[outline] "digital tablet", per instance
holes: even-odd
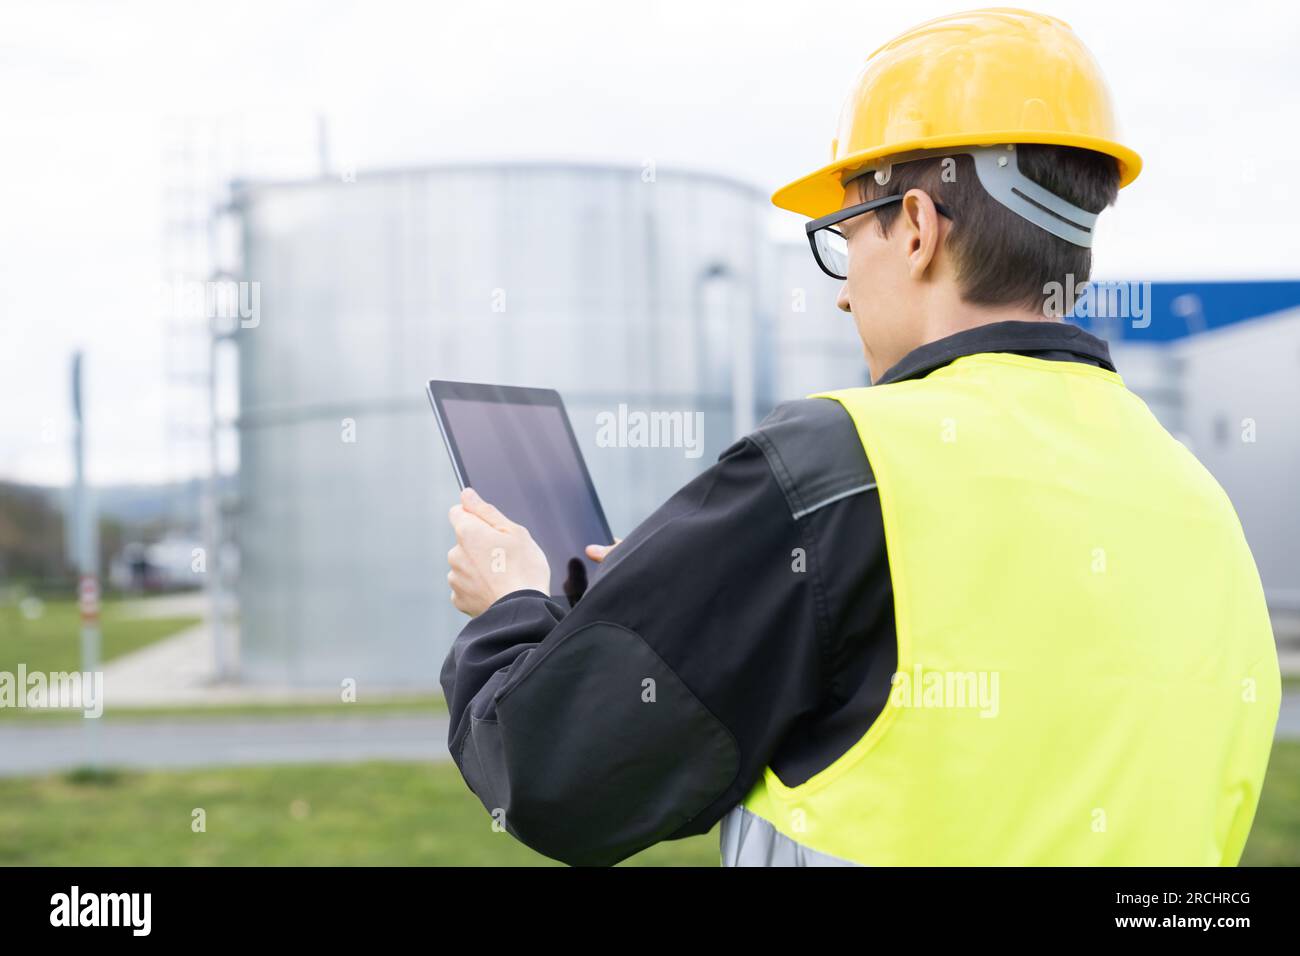
[[[612,544],[613,537],[561,399],[556,390],[432,380],[426,389],[461,488],[470,487],[513,521],[526,527],[547,557],[552,574],[550,594],[565,597],[572,605],[585,590],[596,565],[584,554],[586,544]]]

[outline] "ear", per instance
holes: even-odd
[[[897,219],[894,228],[898,229],[904,242],[910,276],[915,279],[923,278],[930,267],[938,250],[941,234],[940,217],[929,194],[922,190],[913,188],[906,193],[901,203],[901,214]]]

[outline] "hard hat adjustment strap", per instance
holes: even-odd
[[[977,176],[985,191],[994,199],[1018,215],[1052,234],[1079,246],[1091,248],[1097,215],[1078,207],[1026,177],[1018,168],[1015,146],[975,147],[967,151],[973,160]]]
[[[1098,215],[1078,207],[1026,177],[1019,169],[1014,144],[957,148],[942,148],[913,151],[888,157],[888,161],[875,162],[844,175],[843,184],[872,173],[877,184],[884,185],[890,181],[893,166],[920,159],[966,154],[972,157],[977,177],[982,187],[989,196],[1024,219],[1056,236],[1081,247],[1090,248]]]

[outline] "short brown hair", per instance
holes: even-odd
[[[945,176],[944,157],[930,157],[895,166],[887,184],[880,187],[869,174],[862,179],[863,201],[919,187],[948,208],[954,222],[944,245],[952,255],[963,300],[980,306],[1018,305],[1038,311],[1046,309],[1046,284],[1055,282],[1065,286],[1069,274],[1080,287],[1090,276],[1091,250],[1058,237],[1024,219],[989,196],[979,183],[970,155],[959,154]],[[1120,176],[1115,159],[1093,151],[1071,147],[1022,144],[1016,150],[1020,172],[1044,188],[1088,212],[1099,212],[1116,201]],[[887,235],[901,208],[897,203],[880,208],[875,214],[880,230]]]

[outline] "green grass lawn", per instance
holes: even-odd
[[[264,718],[322,716],[347,716],[359,714],[445,714],[447,709],[445,700],[440,693],[376,697],[363,697],[351,702],[336,700],[310,700],[282,702],[250,702],[138,707],[107,707],[101,719],[109,721],[117,720],[182,719]],[[46,721],[84,719],[82,711],[75,709],[0,708],[0,719]]]
[[[76,602],[71,600],[45,601],[43,615],[35,620],[26,620],[12,603],[0,604],[0,671],[15,672],[21,662],[29,672],[64,672],[80,670],[82,664],[79,614]],[[133,617],[124,612],[124,601],[105,601],[101,614],[101,664],[175,634],[198,623],[198,617],[154,618]]]
[[[30,672],[55,672],[80,670],[81,662],[79,613],[75,601],[46,601],[43,616],[33,621],[24,619],[13,602],[0,602],[0,671],[15,673],[20,662]],[[180,717],[259,717],[370,714],[381,712],[404,713],[447,712],[441,693],[415,693],[398,696],[373,697],[363,694],[355,701],[325,700],[225,703],[207,705],[116,708],[106,709],[103,719],[168,719]],[[101,617],[101,664],[178,633],[200,622],[198,617],[145,618],[130,614],[131,601],[105,601]],[[79,720],[84,715],[77,709],[0,708],[0,720]]]
[[[0,671],[16,673],[21,663],[28,673],[74,672],[82,668],[80,622],[77,604],[73,600],[45,601],[42,616],[27,621],[13,602],[0,603]],[[146,618],[132,615],[123,601],[111,600],[104,603],[101,612],[100,665],[178,633],[198,623],[199,617]],[[0,707],[0,720],[45,719],[81,719],[80,710],[39,709]]]
[[[63,775],[34,778],[0,778],[0,864],[59,865],[542,865],[550,862],[490,827],[491,821],[450,764],[422,765],[377,762],[343,766],[286,766],[177,772]],[[1300,742],[1277,743],[1256,822],[1243,862],[1249,865],[1300,865]],[[634,865],[718,865],[717,832],[705,836],[656,846],[627,862]],[[206,810],[206,833],[191,832],[192,811]]]
[[[1300,740],[1275,741],[1254,826],[1243,856],[1242,865],[1300,867]]]
[[[450,763],[422,765],[377,762],[342,766],[287,766],[159,773],[125,773],[101,779],[86,774],[0,780],[0,864],[53,865],[543,865],[551,863],[502,832],[493,832],[490,819]],[[628,862],[643,865],[718,865],[717,834],[656,846]],[[206,810],[206,833],[191,832],[194,809]]]

